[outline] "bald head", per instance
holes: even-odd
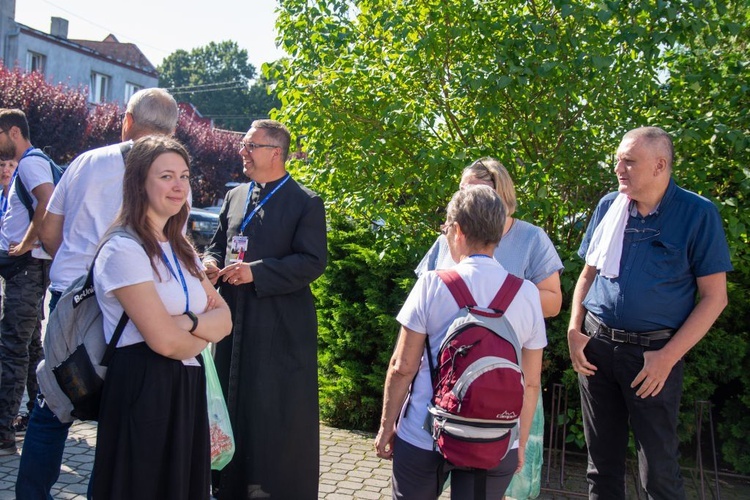
[[[670,135],[662,129],[658,127],[641,127],[629,131],[623,137],[623,141],[628,139],[639,142],[642,145],[652,150],[657,155],[662,157],[666,160],[668,169],[671,171],[673,162],[674,150],[673,143]]]

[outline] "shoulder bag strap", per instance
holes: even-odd
[[[509,273],[494,299],[490,303],[489,308],[504,314],[508,307],[515,297],[523,283],[523,279]]]

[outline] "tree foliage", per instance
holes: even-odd
[[[748,3],[705,0],[581,2],[576,0],[488,1],[464,0],[284,0],[277,24],[284,49],[291,57],[263,70],[273,79],[283,108],[275,115],[300,136],[305,136],[309,179],[328,202],[329,213],[365,224],[383,219],[385,226],[370,248],[385,260],[400,257],[414,265],[432,240],[449,196],[456,189],[460,169],[478,156],[490,155],[501,159],[515,180],[520,202],[517,216],[546,228],[564,261],[563,288],[566,309],[582,264],[575,254],[587,218],[600,196],[616,187],[612,157],[623,132],[641,125],[660,125],[676,137],[676,177],[681,184],[716,201],[724,218],[737,272],[730,275],[734,297],[748,305],[744,293],[748,286],[747,214],[741,211],[747,195],[750,157],[748,102]],[[730,351],[737,353],[739,366],[748,365],[745,351],[731,351],[733,341],[743,346],[748,340],[747,323],[727,325],[726,315],[707,339],[689,357],[682,423],[687,438],[694,399],[716,396],[731,383],[750,390],[737,373],[735,359],[723,374],[716,371]],[[565,342],[566,313],[547,324],[550,346],[545,364],[545,379],[575,385]],[[340,339],[321,339],[321,352],[343,349]],[[735,445],[733,422],[722,436]],[[746,398],[731,408],[734,414],[749,407]],[[737,452],[724,458],[740,468]],[[392,338],[383,331],[377,338]]]
[[[63,85],[53,85],[45,81],[43,74],[37,72],[26,74],[19,69],[11,70],[0,64],[0,107],[21,109],[25,112],[29,124],[31,140],[34,145],[43,149],[56,161],[61,164],[69,162],[77,153],[83,142],[86,129],[88,112],[86,94],[79,89],[71,89]]]
[[[268,82],[263,78],[253,83],[257,69],[249,63],[247,50],[239,48],[235,41],[224,41],[212,42],[205,46],[196,48],[191,51],[179,50],[166,57],[158,69],[160,73],[160,85],[170,89],[178,100],[192,103],[204,117],[212,118],[218,127],[239,131],[247,130],[252,119],[266,117],[277,102],[268,90]]]

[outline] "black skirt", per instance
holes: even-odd
[[[110,363],[105,381],[98,427],[92,489],[93,498],[97,500],[138,499],[208,500],[210,486],[210,446],[206,399],[206,379],[200,355],[201,366],[186,366],[180,361],[173,360],[154,353],[144,342],[117,349]]]

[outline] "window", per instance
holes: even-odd
[[[132,96],[134,94],[139,91],[143,89],[143,87],[139,85],[128,82],[126,82],[125,86],[124,103],[127,103]]]
[[[46,59],[45,55],[30,51],[27,54],[26,69],[28,73],[35,72],[44,73]]]
[[[91,82],[90,87],[89,102],[94,103],[102,103],[108,101],[110,82],[110,77],[96,72],[91,72]]]

